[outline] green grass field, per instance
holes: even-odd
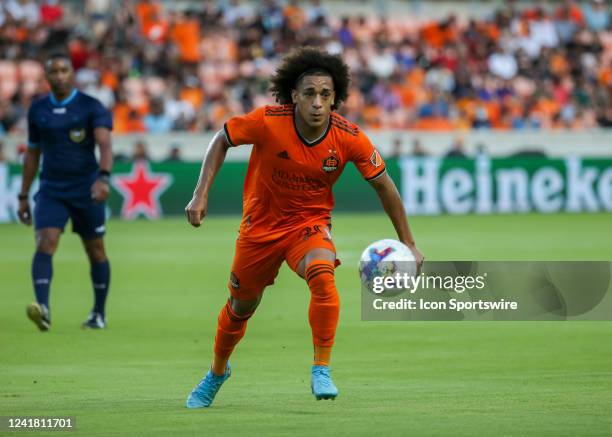
[[[52,293],[53,327],[50,333],[40,334],[25,316],[25,305],[32,300],[29,272],[33,245],[32,230],[16,225],[0,225],[0,415],[76,416],[77,433],[85,435],[233,435],[370,434],[413,435],[610,435],[612,428],[612,322],[409,322],[381,323],[361,322],[357,262],[361,250],[373,240],[394,235],[390,224],[383,215],[337,215],[334,224],[335,241],[343,264],[336,273],[343,306],[333,362],[334,378],[341,392],[336,402],[314,401],[309,386],[311,347],[307,318],[308,292],[305,284],[284,266],[274,287],[270,288],[232,360],[234,372],[210,409],[191,411],[183,407],[187,395],[208,367],[218,311],[227,298],[226,286],[239,218],[209,218],[202,229],[191,229],[182,219],[108,223],[107,245],[112,265],[112,286],[108,306],[109,328],[102,332],[80,331],[79,326],[90,309],[92,298],[86,260],[77,236],[66,234],[55,257]],[[590,215],[455,217],[413,218],[412,225],[421,249],[429,259],[612,260],[612,216]]]

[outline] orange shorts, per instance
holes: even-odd
[[[283,262],[286,261],[288,265],[293,271],[297,271],[300,262],[310,250],[322,248],[336,252],[327,223],[314,223],[288,232],[284,237],[270,242],[249,242],[247,238],[238,238],[236,245],[236,251],[232,265],[228,287],[232,296],[237,299],[244,300],[252,300],[257,298],[263,291],[266,286],[273,284]],[[340,261],[336,261],[337,266]]]

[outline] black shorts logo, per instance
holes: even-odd
[[[235,289],[239,289],[240,287],[240,282],[238,278],[234,272],[231,272],[230,275],[230,282],[231,286]]]
[[[340,160],[335,156],[331,155],[330,156],[324,159],[323,161],[323,165],[322,169],[326,172],[332,172],[338,169],[340,164]]]

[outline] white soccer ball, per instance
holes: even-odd
[[[360,259],[359,271],[362,284],[370,291],[374,290],[375,277],[386,277],[400,275],[417,276],[417,267],[416,260],[411,250],[404,244],[396,240],[390,239],[383,239],[370,244],[363,252]],[[384,292],[403,291],[387,288]]]

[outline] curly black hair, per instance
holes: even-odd
[[[283,104],[288,104],[292,103],[291,92],[297,87],[298,83],[306,73],[321,74],[327,74],[332,78],[334,87],[335,96],[334,103],[330,109],[336,110],[347,97],[350,80],[350,75],[349,68],[339,55],[332,55],[315,47],[305,46],[293,50],[287,55],[283,59],[271,80],[271,91],[278,103]]]

